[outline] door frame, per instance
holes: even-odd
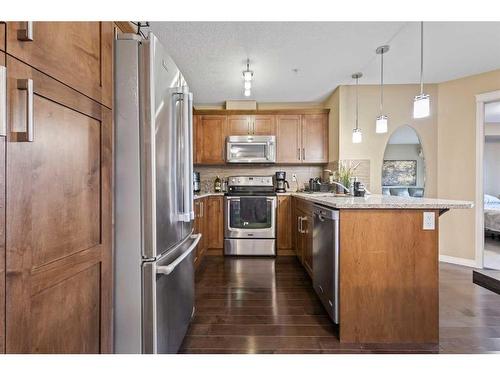
[[[485,104],[491,102],[500,101],[500,90],[499,90],[476,95],[476,116],[475,139],[476,144],[475,163],[475,178],[476,182],[475,201],[475,262],[477,268],[484,268],[484,180],[483,182],[484,174],[484,144],[485,140],[484,117]]]

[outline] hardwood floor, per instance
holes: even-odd
[[[306,354],[325,353],[480,353],[500,351],[500,296],[472,283],[472,269],[446,264],[440,264],[440,346],[416,345],[371,345],[341,344],[337,337],[337,327],[331,323],[325,311],[313,291],[309,277],[295,257],[261,258],[237,258],[207,257],[197,273],[196,288],[196,312],[180,353],[302,353]]]

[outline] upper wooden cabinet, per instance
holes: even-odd
[[[302,148],[301,139],[301,115],[277,115],[277,163],[292,163],[294,164],[301,163],[301,146]]]
[[[104,105],[111,108],[112,104],[112,64],[113,22],[7,22],[7,53]],[[29,30],[31,37],[27,34]]]
[[[9,129],[7,134],[6,193],[8,198],[6,204],[6,349],[6,353],[95,353],[112,351],[112,211],[113,126],[111,110],[64,84],[15,58],[7,56]],[[57,64],[61,67],[67,62],[61,61]],[[70,39],[76,36],[66,35]],[[82,39],[86,32],[84,27]]]
[[[194,158],[196,164],[225,164],[225,136],[260,135],[275,135],[277,148],[276,159],[278,164],[320,164],[328,162],[328,111],[322,110],[279,110],[247,111],[201,110],[195,111],[194,122],[195,143]]]
[[[224,149],[225,151],[225,140],[227,132],[227,117],[219,115],[203,115],[199,116],[195,116],[194,125],[195,149],[195,163],[200,164],[224,164],[225,160]]]
[[[5,51],[5,29],[6,27],[5,23],[1,23],[0,21],[0,49],[1,51]]]
[[[307,114],[305,115],[283,115],[277,116],[277,162],[293,164],[300,163],[328,163],[328,114]]]
[[[229,115],[228,118],[228,135],[275,135],[275,115]]]
[[[252,134],[252,116],[246,115],[232,115],[227,117],[228,127],[228,131],[227,136],[235,135],[248,135]]]
[[[324,163],[328,162],[328,114],[315,114],[313,115],[302,115],[302,163]]]

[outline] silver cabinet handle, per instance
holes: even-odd
[[[29,142],[33,142],[34,138],[33,134],[34,130],[34,110],[33,106],[34,96],[33,79],[17,79],[17,86],[18,90],[26,91],[26,98],[27,102],[26,107],[26,119],[27,123],[26,130],[26,139],[25,141]]]
[[[33,22],[29,21],[25,23],[25,28],[23,29],[18,29],[17,34],[17,39],[21,41],[33,41]]]
[[[305,149],[305,148],[302,149],[302,153],[303,155],[302,160],[306,160]]]
[[[173,262],[166,266],[160,266],[156,268],[156,272],[157,274],[161,274],[168,275],[173,272],[178,265],[195,249],[199,242],[201,238],[201,234],[197,234],[195,235],[191,235],[191,237],[194,241],[193,242],[190,246],[182,255],[177,258]]]
[[[301,157],[300,148],[297,148],[297,154],[298,160],[301,160]]]
[[[201,204],[200,209],[200,217],[203,218],[204,216],[204,202],[202,201],[199,203]]]
[[[255,134],[255,120],[252,124],[252,134]]]
[[[7,71],[5,66],[0,66],[0,136],[7,136]]]
[[[248,119],[247,121],[247,134],[251,134],[250,126],[250,122]]]

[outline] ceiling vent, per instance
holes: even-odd
[[[257,108],[257,102],[254,100],[234,100],[230,101],[226,101],[225,108],[227,110],[256,110]]]

